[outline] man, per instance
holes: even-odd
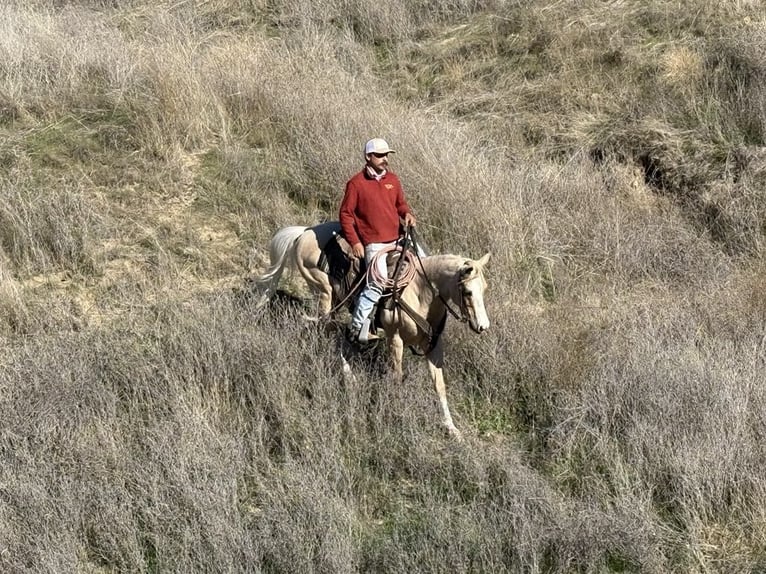
[[[355,257],[364,258],[368,265],[378,251],[398,241],[400,232],[400,217],[406,226],[415,226],[416,220],[407,203],[398,177],[388,170],[388,155],[394,152],[383,138],[374,138],[367,142],[364,149],[366,164],[364,168],[347,182],[344,197],[341,204],[339,218],[344,236],[351,246]],[[383,287],[373,282],[368,282],[359,296],[349,328],[352,337],[363,344],[376,337],[370,333],[371,312],[382,294]],[[387,276],[385,257],[378,261],[380,276]]]

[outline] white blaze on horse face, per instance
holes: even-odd
[[[484,301],[484,294],[487,284],[482,274],[483,269],[490,259],[491,254],[488,252],[478,260],[474,262],[474,275],[465,283],[465,291],[471,293],[471,299],[469,308],[472,312],[469,315],[469,324],[474,331],[480,333],[486,330],[490,327],[490,323]]]
[[[465,283],[464,289],[466,293],[470,293],[470,301],[466,301],[469,312],[469,324],[474,331],[480,333],[486,330],[491,326],[485,306],[483,297],[486,283],[480,271]]]

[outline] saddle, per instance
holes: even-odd
[[[327,273],[332,287],[335,300],[341,301],[345,299],[356,285],[361,280],[364,273],[361,260],[353,256],[351,245],[338,233],[334,233],[332,237],[322,249],[318,262],[318,267]]]
[[[366,270],[363,261],[353,256],[353,251],[350,245],[340,233],[334,233],[332,237],[322,249],[318,262],[318,267],[327,273],[333,290],[333,294],[336,301],[343,301],[348,297],[350,292],[362,283]],[[401,254],[399,251],[393,251],[387,254],[386,260],[389,279],[393,277]],[[390,290],[385,290],[382,298],[386,300],[387,308],[390,308]],[[373,318],[376,314],[377,309],[373,314]]]

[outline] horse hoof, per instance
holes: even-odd
[[[452,438],[459,442],[461,442],[463,438],[461,432],[454,426],[448,426],[447,429],[450,436]]]

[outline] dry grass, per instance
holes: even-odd
[[[226,0],[178,2],[8,1],[0,9],[0,349],[0,568],[10,572],[699,572],[761,572],[766,562],[763,366],[766,310],[763,288],[764,88],[762,3],[654,2],[329,2]],[[372,135],[384,136],[399,150],[393,159],[431,250],[477,256],[491,249],[488,302],[493,328],[480,339],[453,321],[447,325],[447,383],[456,421],[467,437],[457,444],[442,434],[424,363],[406,360],[404,385],[393,384],[377,351],[354,358],[355,382],[344,381],[332,338],[298,317],[313,305],[286,297],[257,313],[242,280],[265,266],[265,243],[277,227],[334,218],[345,180],[361,166],[361,144]]]

